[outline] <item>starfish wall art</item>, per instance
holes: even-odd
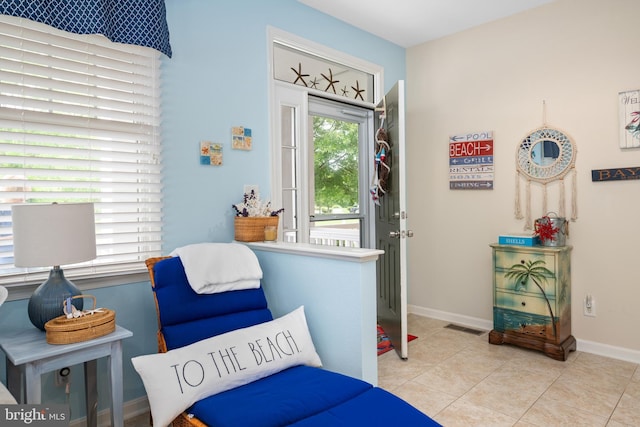
[[[360,82],[356,79],[355,86],[347,84],[339,85],[340,81],[336,79],[331,68],[328,68],[328,72],[324,73],[320,73],[320,76],[315,76],[311,79],[308,78],[312,76],[303,72],[301,63],[299,61],[297,68],[291,67],[290,68],[296,76],[292,82],[293,84],[302,85],[314,89],[323,90],[322,87],[326,84],[323,91],[339,95],[349,98],[358,99],[362,101],[365,101],[363,94],[367,91],[360,86]]]

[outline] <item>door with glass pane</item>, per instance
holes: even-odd
[[[308,170],[313,172],[308,174],[309,243],[334,246],[355,247],[367,247],[369,220],[367,213],[367,168],[361,166],[366,165],[366,148],[372,127],[372,110],[364,108],[357,107],[330,100],[309,96],[308,141],[309,147]]]

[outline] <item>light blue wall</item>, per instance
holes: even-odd
[[[378,384],[377,365],[377,333],[374,327],[376,320],[376,258],[367,260],[339,259],[273,252],[268,248],[252,246],[263,269],[263,278],[262,283],[268,303],[274,317],[279,317],[288,313],[303,305],[309,329],[318,353],[326,369],[362,379],[374,385]]]
[[[313,10],[293,0],[165,0],[174,58],[163,58],[163,126],[165,253],[185,244],[206,241],[230,241],[233,237],[233,214],[231,205],[240,201],[244,184],[256,184],[266,192],[270,187],[268,125],[267,26],[271,26],[385,67],[385,88],[390,88],[396,80],[405,78],[405,50]],[[129,360],[132,356],[156,352],[156,317],[149,283],[138,283],[88,292],[97,296],[98,304],[115,310],[118,323],[134,332],[134,336],[124,342],[124,366],[125,402],[144,395],[144,389]],[[27,301],[6,302],[0,310],[0,328],[31,327],[26,312]],[[209,140],[224,143],[224,165],[220,167],[199,166],[199,140]],[[230,150],[230,127],[240,125],[253,130],[254,149],[248,152]],[[84,395],[82,387],[82,369],[73,367],[72,419],[84,416]],[[53,377],[44,377],[43,398],[53,402],[64,402],[64,391],[53,386]],[[105,378],[100,377],[100,410],[107,407]],[[0,377],[4,382],[4,357],[0,363]]]
[[[271,26],[377,64],[384,67],[385,87],[390,88],[395,81],[405,77],[405,53],[404,49],[347,25],[292,0],[264,1],[260,0],[210,1],[198,0],[167,0],[167,10],[174,56],[163,63],[163,121],[165,189],[165,250],[169,251],[178,246],[197,241],[230,241],[233,237],[233,212],[230,205],[241,201],[244,184],[258,184],[265,199],[269,197],[270,182],[267,50],[267,26]],[[201,139],[224,143],[224,163],[222,167],[200,166],[198,162],[198,144]],[[253,133],[253,151],[232,150],[229,143],[231,126],[249,126]]]

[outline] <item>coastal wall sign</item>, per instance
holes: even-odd
[[[625,167],[621,168],[607,169],[602,169],[592,170],[592,182],[609,181],[632,180],[636,180],[640,179],[640,167]]]
[[[493,189],[494,170],[493,155],[493,135],[492,131],[486,131],[484,132],[470,133],[450,136],[449,141],[449,181],[450,189],[463,190],[489,190]]]
[[[632,90],[619,93],[619,116],[620,148],[635,148],[640,147],[640,90]]]

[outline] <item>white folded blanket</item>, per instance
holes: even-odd
[[[187,278],[194,291],[200,294],[209,294],[237,290],[258,288],[263,274],[255,254],[246,245],[234,243],[202,243],[184,246],[176,249],[170,255],[179,256],[185,269]]]

